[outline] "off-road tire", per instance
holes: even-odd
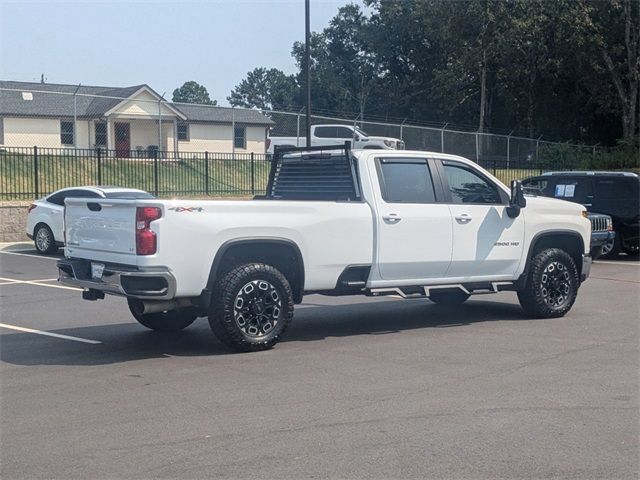
[[[251,263],[236,267],[222,276],[215,286],[209,311],[209,321],[211,328],[218,339],[231,349],[242,352],[258,351],[272,348],[282,337],[293,318],[294,303],[292,289],[285,276],[272,266],[260,263]],[[267,332],[265,325],[273,321]],[[266,287],[264,291],[260,290],[262,286]],[[257,288],[255,295],[253,288]],[[251,329],[256,330],[253,335]]]
[[[563,250],[555,248],[549,248],[538,253],[531,259],[527,275],[526,286],[517,292],[519,301],[526,313],[538,318],[554,318],[564,316],[571,308],[575,301],[580,283],[577,267],[572,257]]]
[[[131,313],[140,324],[152,330],[166,332],[176,332],[184,329],[191,325],[197,318],[197,310],[192,307],[187,307],[169,311],[152,313],[143,315],[137,314],[132,306],[131,301],[128,302]]]
[[[34,230],[33,236],[35,249],[42,254],[52,254],[58,252],[58,245],[56,244],[54,236],[50,228],[45,224],[38,224]]]
[[[436,304],[449,306],[460,305],[466,301],[471,295],[465,293],[461,290],[455,291],[440,291],[435,290],[430,292],[429,299]]]

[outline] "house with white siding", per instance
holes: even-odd
[[[113,150],[118,157],[143,156],[154,150],[187,154],[191,152],[250,153],[266,153],[267,132],[274,123],[259,111],[254,110],[190,104],[178,104],[164,101],[161,96],[146,84],[127,87],[105,87],[6,81],[0,81],[0,147],[27,147],[93,149]]]

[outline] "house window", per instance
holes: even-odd
[[[61,129],[61,144],[66,145],[74,145],[74,129],[73,122],[65,121],[60,121]]]
[[[242,126],[235,126],[234,133],[234,147],[241,149],[246,149],[246,127]]]
[[[177,132],[178,140],[181,141],[189,141],[189,127],[187,123],[178,123],[177,126]]]
[[[95,146],[107,146],[107,124],[104,122],[100,122],[95,124]]]

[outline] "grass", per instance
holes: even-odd
[[[252,163],[250,159],[210,159],[206,161],[202,158],[174,161],[157,160],[157,168],[153,160],[102,159],[99,169],[96,157],[52,156],[41,156],[38,160],[37,184],[38,197],[64,187],[83,185],[112,185],[142,189],[163,196],[188,195],[209,195],[213,196],[244,195],[264,193],[268,178],[269,162],[262,160],[256,160]],[[35,181],[36,177],[33,156],[6,152],[0,154],[0,199],[27,199],[36,197]]]
[[[516,168],[509,169],[503,168],[497,168],[495,169],[486,169],[491,173],[503,183],[507,186],[509,186],[510,182],[515,179],[521,180],[532,176],[536,176],[542,173],[544,170],[539,169],[535,168],[526,169]]]

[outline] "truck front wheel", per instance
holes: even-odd
[[[285,276],[272,266],[260,263],[252,263],[239,266],[224,275],[215,286],[209,311],[209,323],[214,333],[222,343],[235,350],[243,352],[265,350],[274,346],[281,338],[292,319],[294,306],[292,290]]]
[[[152,330],[168,332],[172,332],[179,331],[191,325],[197,319],[197,312],[195,308],[191,307],[187,307],[169,311],[152,313],[142,315],[137,313],[132,305],[132,301],[128,301],[129,308],[133,316],[140,324]]]
[[[540,318],[552,318],[564,316],[571,308],[576,298],[579,285],[579,277],[577,268],[573,259],[568,253],[563,250],[555,248],[548,248],[535,255],[530,264],[525,287],[518,291],[518,298],[522,307],[528,314]]]

